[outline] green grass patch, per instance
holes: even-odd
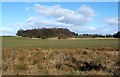
[[[2,47],[4,48],[8,47],[15,48],[98,48],[107,47],[118,48],[118,39],[78,39],[73,40],[63,39],[63,40],[49,39],[45,40],[47,39],[32,39],[21,37],[3,37],[2,40]]]

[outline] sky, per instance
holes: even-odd
[[[16,35],[16,32],[21,28],[25,30],[27,29],[42,28],[67,28],[72,31],[81,34],[113,34],[117,32],[118,30],[118,2],[2,2],[2,25],[0,21],[0,25],[1,25],[0,31],[2,31],[2,34],[0,35]]]

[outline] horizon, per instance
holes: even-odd
[[[100,34],[104,35],[109,34],[113,34],[117,32],[118,32],[118,3],[116,2],[16,2],[3,2],[2,5],[2,27],[0,30],[1,32],[2,30],[2,35],[0,35],[0,36],[4,36],[9,35],[15,36],[18,30],[21,28],[27,30],[25,29],[43,28],[43,27],[48,28],[66,28],[73,32],[80,34]],[[102,5],[104,6],[101,6]]]
[[[28,29],[25,30],[21,28],[17,31],[21,30],[25,31],[28,30],[41,29],[42,29],[45,27],[41,28],[38,28]],[[14,36],[18,36],[16,32],[16,35],[0,35],[0,37],[4,37],[4,36],[6,37],[9,36],[7,37],[11,36],[9,37]],[[114,34],[96,34],[99,35],[105,36],[108,35],[113,35],[117,33],[112,33]],[[80,36],[86,34],[88,33],[81,33],[83,34],[80,34],[75,32],[74,33],[79,35],[77,36]],[[94,34],[89,34],[89,32],[88,35],[97,35],[93,33]],[[55,29],[53,28],[45,28],[46,29]],[[72,32],[74,31],[71,31],[68,29],[71,33]],[[57,29],[62,29],[60,28],[55,28]],[[61,28],[63,29],[67,29],[67,28]],[[119,31],[118,30],[118,32],[119,32]],[[21,37],[22,37],[22,36],[21,35]]]

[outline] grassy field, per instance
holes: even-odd
[[[108,47],[117,48],[118,46],[118,39],[80,39],[72,40],[72,39],[70,40],[66,39],[62,40],[50,39],[44,40],[46,39],[31,39],[20,37],[2,37],[2,44],[3,48],[9,47],[12,48],[97,48]]]
[[[3,48],[2,53],[2,63],[3,63],[2,67],[3,71],[3,75],[113,75],[113,74],[117,67],[118,50],[114,48],[109,48],[91,49],[54,49],[46,49],[36,48],[32,49],[26,48]]]
[[[2,40],[2,71],[3,75],[113,75],[118,67],[118,50],[119,52],[118,45],[118,39],[94,39],[86,38],[88,39],[66,39],[60,40],[52,38],[53,39],[34,39],[19,37],[3,37]]]

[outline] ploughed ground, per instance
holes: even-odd
[[[73,49],[51,49],[33,48],[35,49],[29,48],[3,48],[2,51],[2,61],[3,59],[2,66],[2,70],[3,75],[113,75],[114,71],[118,68],[117,64],[118,54],[119,49],[115,48],[101,48],[91,49],[87,48],[83,49],[79,48]]]

